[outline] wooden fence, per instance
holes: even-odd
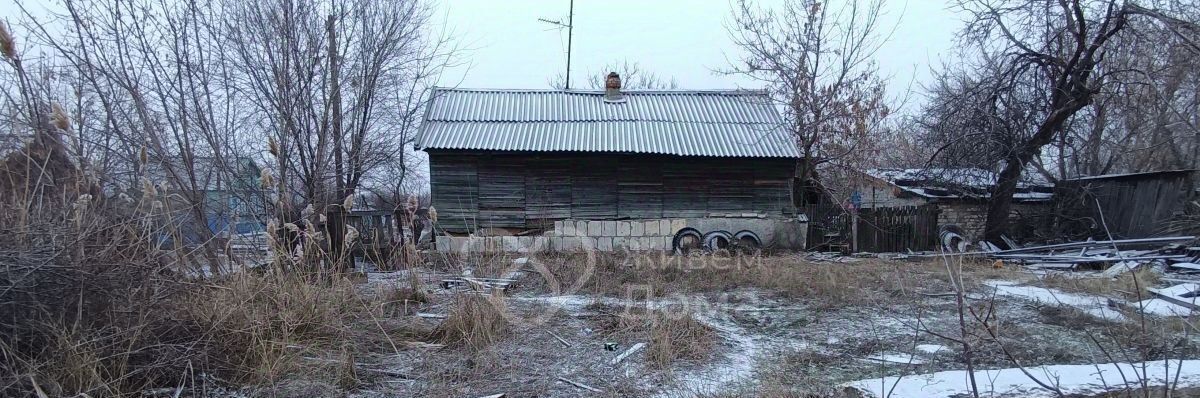
[[[901,207],[860,209],[857,215],[850,214],[839,206],[821,205],[807,207],[805,210],[810,219],[808,245],[809,250],[852,252],[899,252],[929,250],[935,249],[938,241],[937,206],[933,205]]]

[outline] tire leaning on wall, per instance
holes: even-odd
[[[683,255],[687,255],[693,252],[704,248],[702,236],[699,231],[692,228],[684,228],[675,234],[672,243],[672,251],[676,254]]]

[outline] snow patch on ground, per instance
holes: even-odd
[[[734,348],[732,353],[725,360],[717,361],[701,370],[679,375],[680,390],[697,395],[718,392],[732,384],[751,378],[754,372],[755,366],[762,351],[761,343],[750,337],[748,332],[743,328],[729,321],[715,317],[696,315],[696,320],[712,328],[724,339],[732,344]],[[656,397],[672,397],[679,396],[680,391],[662,391]]]
[[[1089,365],[1055,365],[1026,368],[1031,374],[1050,385],[1057,385],[1064,395],[1094,395],[1107,392],[1140,387],[1140,380],[1146,380],[1147,386],[1160,387],[1169,382],[1173,383],[1178,373],[1178,388],[1200,386],[1200,360],[1172,360],[1168,362],[1158,361],[1132,364],[1126,363],[1116,363]],[[874,397],[909,398],[927,398],[961,396],[970,396],[969,382],[966,371],[956,370],[909,376],[896,376],[855,381],[845,385]],[[1018,368],[976,371],[976,379],[981,395],[992,397],[1054,397],[1055,393],[1038,385]]]
[[[1097,296],[1068,293],[1052,289],[1033,286],[1021,286],[1012,281],[990,280],[983,283],[996,289],[996,295],[1003,296],[1016,297],[1032,301],[1073,307],[1098,318],[1114,321],[1122,321],[1127,320],[1121,313],[1109,307],[1107,298]]]
[[[710,310],[691,312],[696,320],[713,329],[720,338],[731,345],[732,349],[727,357],[718,359],[698,370],[683,373],[678,375],[679,386],[678,391],[661,391],[658,396],[667,397],[679,396],[681,392],[688,394],[712,393],[727,388],[732,384],[752,378],[758,360],[763,355],[765,343],[752,338],[753,334],[731,320],[727,315],[729,311],[745,310],[746,306],[717,304],[705,309]],[[542,297],[516,297],[512,299],[531,301],[553,306],[568,311],[578,311],[593,303],[621,306],[631,305],[636,308],[649,310],[675,308],[696,302],[698,298],[678,297],[671,299],[630,302],[626,300],[606,297],[593,297],[573,295]]]
[[[914,354],[896,353],[883,353],[874,355],[863,358],[871,361],[897,363],[900,364],[925,364],[925,359],[917,358]]]
[[[939,352],[949,350],[949,348],[943,345],[935,344],[920,344],[915,346],[915,350],[928,354],[935,354]]]
[[[1197,291],[1200,290],[1200,284],[1192,283],[1183,283],[1164,288],[1151,289],[1147,289],[1157,294],[1175,297],[1186,298],[1192,298]]]
[[[1162,316],[1190,316],[1192,312],[1190,308],[1157,298],[1153,298],[1135,303],[1136,308],[1143,309],[1146,314]]]

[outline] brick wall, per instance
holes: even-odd
[[[937,205],[939,210],[938,219],[938,226],[952,225],[956,225],[966,234],[969,239],[977,239],[982,237],[985,228],[987,211],[986,204],[974,203],[941,203]]]
[[[938,203],[939,211],[938,222],[939,226],[953,224],[961,228],[968,238],[975,240],[982,238],[986,225],[987,203]],[[1025,238],[1024,231],[1037,226],[1029,224],[1042,224],[1051,209],[1046,202],[1037,203],[1013,203],[1010,208],[1010,225],[1012,229],[1009,237],[1019,240]]]

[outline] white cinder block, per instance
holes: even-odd
[[[613,251],[613,238],[609,237],[602,237],[597,239],[597,250],[602,251]]]
[[[634,251],[641,251],[646,249],[645,244],[645,238],[639,237],[631,237],[628,243],[629,250]]]
[[[662,240],[660,237],[649,237],[648,240],[650,250],[663,250]]]
[[[627,237],[614,237],[612,245],[614,250],[619,250],[628,248],[629,238]]]
[[[562,231],[564,227],[563,222],[564,221],[558,220],[560,221],[554,221],[554,229],[560,231]]]
[[[670,225],[671,229],[670,230],[672,235],[682,229],[686,227],[686,220],[682,219],[672,219]]]
[[[530,252],[539,252],[546,251],[550,250],[549,242],[550,238],[546,236],[534,236],[530,248]]]
[[[472,236],[467,238],[467,241],[464,246],[466,249],[463,251],[470,252],[480,252],[485,251],[487,240],[489,238],[483,237],[478,237]]]
[[[454,237],[451,241],[451,250],[458,253],[464,253],[468,252],[473,249],[470,247],[476,238],[472,237]]]
[[[671,227],[672,225],[670,220],[665,219],[658,221],[660,222],[659,229],[659,235],[674,235],[677,231],[672,230]]]
[[[567,222],[560,221],[556,221],[556,230],[561,231],[560,236],[576,236],[575,227],[575,223],[571,221],[565,221]]]
[[[643,236],[644,234],[646,222],[642,221],[634,221],[630,223],[631,230],[630,228],[630,236],[637,237]]]
[[[616,226],[616,236],[620,236],[625,237],[630,236],[631,230],[631,225],[629,221],[617,221]]]
[[[577,236],[588,236],[588,225],[586,221],[574,221],[574,229]]]
[[[588,221],[587,224],[587,235],[592,237],[596,237],[603,236],[602,226],[603,228],[603,222],[599,221]]]
[[[563,237],[563,251],[574,252],[580,251],[581,243],[582,238],[578,237]]]
[[[602,229],[602,235],[609,237],[616,236],[616,221],[603,221],[602,224],[603,228]]]
[[[501,238],[502,250],[506,252],[515,252],[519,250],[519,242],[518,237],[514,236],[503,236]]]
[[[581,250],[586,251],[591,251],[597,249],[597,245],[596,238],[592,237],[580,237]]]

